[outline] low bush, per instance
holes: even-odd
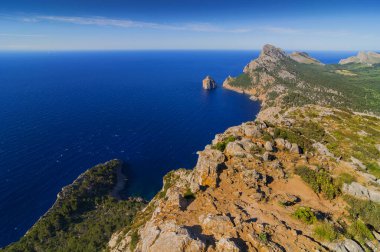
[[[339,193],[339,187],[335,184],[333,179],[332,178],[328,173],[328,172],[323,169],[319,169],[319,171],[315,171],[305,166],[300,167],[296,168],[295,173],[301,177],[304,181],[310,185],[313,190],[317,193],[323,193],[326,198],[330,200],[335,198]]]
[[[360,220],[356,220],[349,226],[347,230],[347,235],[348,233],[349,237],[361,243],[361,244],[365,244],[365,241],[368,240],[373,240],[374,238],[373,234],[371,232],[368,228],[365,223]]]
[[[236,138],[234,136],[230,136],[228,137],[224,140],[212,146],[213,149],[216,149],[223,152],[225,149],[228,143],[236,141]]]
[[[339,235],[339,234],[333,224],[325,222],[318,224],[314,229],[314,233],[317,238],[324,241],[328,241],[331,242],[337,239]]]
[[[377,230],[380,230],[380,204],[376,203],[366,200],[358,199],[351,196],[345,195],[344,198],[348,204],[349,205],[349,209],[348,210],[354,220],[359,218],[366,224],[371,226]]]
[[[293,212],[293,217],[302,221],[306,223],[307,224],[312,224],[316,222],[317,220],[316,216],[315,215],[312,210],[308,207],[298,207],[294,213]]]

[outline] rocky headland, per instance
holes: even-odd
[[[345,93],[339,86],[332,87],[308,81],[306,65],[325,71],[325,66],[317,62],[300,62],[274,46],[266,45],[258,58],[247,65],[240,77],[227,77],[223,87],[252,96],[262,102],[262,109],[256,119],[228,129],[223,133],[216,135],[214,140],[201,151],[196,166],[193,170],[180,169],[169,173],[164,177],[162,189],[146,207],[136,215],[132,225],[115,233],[109,243],[109,251],[118,251],[379,251],[380,229],[379,206],[380,180],[379,166],[380,120],[375,109],[366,114],[355,112],[355,104],[342,110]],[[332,78],[343,76],[326,65]],[[301,96],[295,96],[292,102],[288,95],[299,93],[308,98],[300,102]],[[340,97],[340,100],[334,100],[333,96]],[[332,106],[334,101],[340,106]],[[323,98],[328,93],[330,97]]]
[[[145,207],[143,202],[130,199],[127,205],[111,205],[114,213],[124,213],[130,217],[121,225],[114,227],[112,236],[93,250],[120,251],[232,251],[340,251],[344,252],[380,251],[380,81],[380,66],[372,64],[325,65],[303,53],[287,54],[282,50],[271,45],[265,45],[259,57],[247,64],[240,76],[227,78],[223,84],[224,88],[247,94],[262,103],[262,108],[256,119],[228,129],[224,132],[216,135],[212,142],[199,152],[196,167],[191,170],[181,169],[170,172],[163,178],[163,188]],[[55,238],[32,235],[34,228],[22,240],[7,250],[14,251],[26,241],[34,243],[33,251],[45,251],[41,245]],[[109,195],[118,183],[114,173],[119,165],[113,164],[112,180],[103,195]],[[72,242],[78,242],[80,235],[71,229],[61,229],[60,234],[67,232],[74,235]],[[103,204],[101,215],[107,212],[107,206]],[[86,227],[94,225],[97,220],[87,223]],[[109,218],[111,224],[116,220],[107,216],[101,220]]]

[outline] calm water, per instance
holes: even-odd
[[[18,239],[52,204],[61,188],[70,183],[81,173],[95,164],[115,158],[123,159],[129,167],[129,194],[150,198],[160,189],[163,175],[172,169],[194,167],[197,157],[195,152],[202,149],[215,135],[229,127],[254,118],[259,110],[259,104],[251,101],[245,96],[219,88],[210,92],[202,90],[201,81],[205,75],[212,75],[220,86],[226,75],[238,75],[246,63],[257,56],[259,52],[228,52],[214,51],[162,52],[139,52],[4,53],[0,53],[0,247]],[[312,56],[318,57],[326,63],[333,63],[353,53],[331,53],[311,52]]]

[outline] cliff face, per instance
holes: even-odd
[[[286,96],[291,88],[279,85],[279,76],[283,79],[301,78],[301,72],[289,72],[289,64],[298,64],[278,48],[266,45],[259,58],[246,65],[242,78],[228,78],[223,86],[254,95],[266,104],[256,120],[227,129],[224,133],[216,135],[214,140],[200,152],[196,167],[192,170],[176,170],[165,176],[163,188],[142,212],[137,214],[131,226],[114,234],[108,245],[111,251],[329,251],[379,251],[380,211],[379,196],[380,190],[380,118],[318,105],[318,103],[295,106],[286,106],[282,99],[276,99],[275,106],[270,106],[268,102],[272,99],[269,93],[275,90]]]

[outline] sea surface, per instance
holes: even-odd
[[[34,52],[0,53],[0,248],[19,239],[54,202],[59,191],[87,169],[99,163],[115,158],[123,160],[128,168],[128,193],[149,199],[162,187],[162,178],[168,171],[179,168],[194,168],[197,158],[196,151],[201,150],[213,139],[215,134],[222,132],[227,128],[255,118],[260,108],[259,102],[250,101],[248,96],[222,89],[221,84],[228,75],[237,76],[250,60],[258,56],[258,51],[117,51],[111,52]],[[336,63],[339,59],[354,54],[349,52],[309,52],[326,63]],[[219,85],[217,89],[208,92],[202,89],[202,79],[207,75],[211,75]]]

